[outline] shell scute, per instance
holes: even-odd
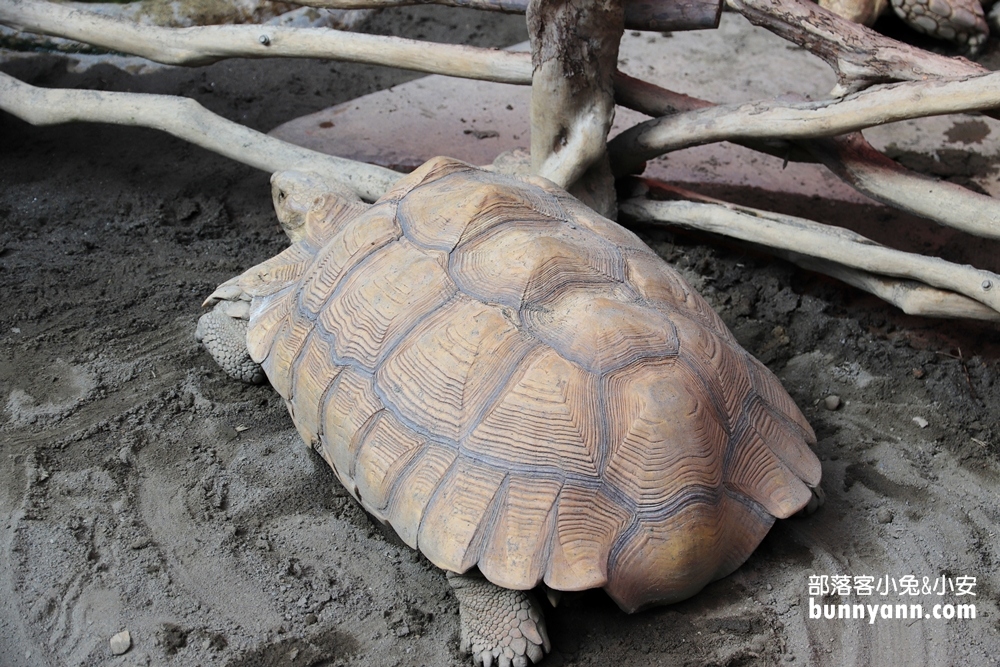
[[[786,518],[799,510],[809,501],[811,493],[808,487],[789,467],[785,465],[769,445],[754,428],[748,427],[735,438],[735,445],[729,448],[725,462],[725,478],[727,486],[759,503],[771,514],[778,518]]]
[[[692,382],[701,382],[711,398],[717,417],[728,433],[735,428],[735,421],[742,414],[744,401],[752,391],[746,353],[734,347],[730,342],[696,320],[677,313],[670,318],[675,328],[681,351],[680,359],[692,370]]]
[[[456,291],[454,285],[437,257],[405,240],[401,239],[369,257],[344,277],[318,317],[321,328],[331,336],[338,357],[358,363],[370,372],[376,369],[382,356],[417,323],[450,299]]]
[[[377,414],[371,427],[366,431],[364,439],[359,445],[354,466],[354,480],[356,484],[356,494],[376,517],[383,521],[388,519],[387,508],[394,485],[405,468],[420,452],[427,440],[409,429],[387,411],[382,411]]]
[[[482,413],[527,351],[538,343],[522,332],[496,308],[459,293],[456,298],[432,314],[406,337],[385,360],[376,374],[376,383],[388,403],[408,420],[451,440],[457,441],[478,421]]]
[[[400,200],[419,186],[424,187],[453,173],[472,172],[479,171],[468,164],[451,158],[441,157],[436,157],[429,160],[411,172],[394,183],[378,201],[383,202],[392,202]]]
[[[394,487],[387,513],[389,522],[402,540],[412,548],[418,548],[418,533],[425,510],[429,502],[458,457],[458,451],[435,442],[430,442],[416,456],[413,462],[398,479]]]
[[[295,302],[295,285],[290,285],[282,291],[263,298],[257,298],[252,301],[247,338],[248,351],[252,359],[257,363],[261,363],[267,356],[276,339],[281,332],[283,323],[290,315]]]
[[[314,329],[308,337],[292,368],[293,372],[290,399],[290,410],[295,424],[304,441],[309,445],[315,447],[319,441],[319,436],[322,431],[321,424],[322,417],[321,410],[325,392],[334,382],[344,368],[331,363],[333,351],[331,344]]]
[[[407,236],[422,246],[449,252],[459,244],[496,226],[512,220],[563,220],[566,212],[550,198],[542,196],[530,189],[513,189],[506,183],[481,183],[464,173],[452,173],[412,191],[401,200],[398,210],[398,221]]]
[[[549,348],[541,347],[521,362],[519,370],[476,428],[462,441],[463,449],[476,455],[489,457],[506,465],[574,473],[594,478],[598,475],[600,452],[600,429],[597,400],[597,378],[566,360]]]
[[[307,338],[312,332],[314,328],[311,321],[301,315],[298,311],[292,310],[279,326],[276,336],[265,357],[260,363],[272,386],[281,396],[287,400],[291,399],[291,383],[294,363],[305,344]]]
[[[726,575],[743,563],[773,524],[774,518],[753,505],[740,502],[720,491],[713,499],[688,503],[673,512],[653,517],[641,516],[630,530],[623,532],[612,554],[606,591],[626,612],[634,612],[652,605],[678,601],[694,595],[709,582]]]
[[[574,289],[561,291],[556,298],[536,307],[523,309],[522,316],[526,329],[571,361],[596,374],[606,373],[631,364],[643,358],[676,356],[679,348],[676,332],[670,319],[660,312],[629,301],[631,295],[617,285],[610,289]]]
[[[252,268],[228,283],[237,283],[243,292],[252,297],[265,297],[281,290],[296,282],[313,260],[315,255],[315,248],[307,244],[294,244],[274,257]]]
[[[548,555],[549,541],[555,525],[556,503],[563,485],[562,480],[552,477],[542,477],[512,473],[508,477],[503,496],[497,501],[498,515],[483,546],[482,555],[478,563],[479,569],[488,579],[501,586],[514,589],[528,589],[534,587],[544,574]]]
[[[546,179],[536,177],[529,180],[540,185],[546,181],[549,187],[545,189],[551,194],[554,201],[559,203],[563,210],[565,219],[626,250],[655,256],[653,252],[637,235],[618,224],[599,214],[579,200]]]
[[[463,572],[475,565],[478,560],[483,536],[487,534],[497,512],[494,501],[506,476],[506,472],[466,456],[460,456],[441,481],[426,507],[421,518],[417,541],[418,548],[430,561],[443,568]]]
[[[317,254],[299,290],[299,306],[314,317],[320,312],[345,274],[358,263],[387,244],[399,238],[401,233],[390,212],[378,207],[354,224],[342,225]]]
[[[606,407],[610,425],[609,444],[611,451],[604,477],[635,502],[640,511],[655,511],[692,489],[720,487],[723,480],[723,462],[728,438],[717,418],[703,387],[685,366],[672,359],[628,368],[607,378]]]
[[[569,288],[590,285],[602,285],[624,279],[624,262],[617,248],[595,236],[558,222],[533,223],[516,220],[492,229],[459,246],[451,255],[450,273],[462,291],[480,300],[499,303],[519,311],[524,304],[543,301]]]
[[[780,380],[765,366],[758,360],[748,355],[749,378],[755,394],[761,398],[768,404],[775,414],[780,416],[796,426],[802,440],[807,443],[812,444],[816,442],[815,433],[801,411],[781,385]]]
[[[588,486],[568,481],[559,494],[556,524],[552,535],[549,556],[544,578],[545,585],[558,590],[573,591],[603,587],[608,580],[608,562],[612,545],[633,519],[633,510],[600,486]]]
[[[750,425],[781,461],[809,486],[814,487],[820,483],[821,469],[820,463],[806,443],[797,424],[790,423],[787,417],[779,415],[759,397],[755,397],[748,405],[746,412]]]
[[[358,446],[365,427],[384,407],[374,390],[372,377],[349,366],[341,371],[326,394],[322,410],[323,428],[321,442],[323,455],[350,492],[354,492],[354,463]]]
[[[671,311],[688,317],[709,328],[712,332],[735,345],[735,340],[719,316],[703,298],[695,292],[679,274],[656,255],[646,252],[625,252],[628,282],[635,287],[642,297]]]

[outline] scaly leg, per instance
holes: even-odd
[[[461,648],[463,652],[472,654],[474,663],[486,667],[526,667],[530,664],[539,662],[551,648],[540,607],[531,592],[506,589],[493,584],[477,573],[457,574],[448,572],[448,581],[454,590],[460,606]]]

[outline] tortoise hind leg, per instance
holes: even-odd
[[[472,654],[475,665],[506,667],[526,667],[530,664],[539,662],[551,648],[540,607],[531,592],[501,588],[491,583],[478,573],[457,574],[448,572],[448,581],[454,590],[460,606],[461,651]]]
[[[224,300],[218,302],[212,310],[204,314],[199,320],[195,335],[196,339],[204,345],[207,350],[227,374],[234,378],[250,384],[262,384],[267,380],[260,366],[251,359],[247,346],[247,332],[248,322],[243,312],[249,310],[249,303],[241,301],[234,302]]]

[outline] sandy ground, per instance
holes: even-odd
[[[321,460],[301,444],[278,397],[268,387],[246,387],[227,379],[192,339],[202,300],[217,284],[280,250],[285,243],[270,210],[267,176],[152,131],[93,125],[36,129],[0,114],[0,629],[0,667],[83,665],[460,665],[457,607],[442,574],[369,519],[345,494]],[[568,598],[548,615],[554,648],[545,665],[990,665],[1000,656],[999,575],[1000,473],[1000,347],[996,326],[933,322],[903,316],[863,294],[759,255],[653,230],[639,230],[708,297],[744,345],[776,371],[817,430],[828,504],[811,517],[779,522],[744,567],[687,602],[627,617],[599,591]],[[192,96],[220,114],[261,129],[412,77],[379,69],[317,62],[240,62],[134,76],[106,66],[74,75],[59,58],[38,57],[4,64],[5,70],[38,85],[162,92]],[[972,242],[886,210],[743,190],[713,191],[747,203],[842,222],[910,247],[1000,270],[1000,243]],[[810,576],[916,577],[923,590],[913,599],[894,593],[842,600],[870,604],[976,604],[975,620],[810,619]],[[376,16],[368,30],[500,46],[524,39],[518,19],[422,9]],[[939,578],[976,577],[975,597],[932,591]],[[133,647],[119,658],[110,654],[109,637],[127,628]],[[829,395],[841,397],[839,410],[823,407]],[[816,604],[843,601],[814,594]]]

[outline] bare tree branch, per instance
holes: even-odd
[[[940,318],[960,318],[1000,322],[1000,313],[976,301],[957,293],[928,286],[916,281],[891,279],[866,272],[848,268],[838,264],[790,252],[768,249],[777,255],[805,269],[827,275],[860,289],[896,306],[909,315]]]
[[[840,178],[868,196],[899,209],[981,237],[1000,239],[1000,201],[953,183],[921,175],[906,169],[871,146],[860,133],[801,143]]]
[[[1000,107],[1000,73],[990,73],[957,80],[938,80],[890,84],[855,93],[843,99],[784,104],[763,101],[734,105],[722,105],[658,118],[634,126],[608,142],[613,171],[619,176],[638,171],[645,161],[667,152],[711,142],[780,139],[791,140],[833,136],[858,131],[864,128],[917,117],[984,110]]]
[[[655,118],[673,115],[699,109],[718,107],[716,103],[666,89],[652,83],[635,78],[618,71],[614,80],[616,103],[627,108]],[[733,143],[792,162],[817,162],[817,158],[810,152],[802,147],[796,142],[777,138],[757,141],[751,140],[734,140]]]
[[[850,231],[798,218],[712,200],[681,189],[661,184],[657,187],[683,197],[694,197],[702,201],[655,201],[644,198],[628,199],[620,205],[620,212],[636,220],[647,222],[661,222],[710,232],[835,263],[848,268],[874,274],[914,280],[931,286],[961,294],[1000,313],[1000,275],[966,265],[958,265],[939,258],[904,252],[883,246]]]
[[[981,237],[1000,238],[1000,201],[955,184],[912,172],[882,154],[869,144],[859,132],[826,139],[803,140],[792,142],[782,140],[737,142],[743,146],[787,160],[799,162],[821,162],[840,178],[865,195],[896,208]],[[616,100],[624,106],[648,115],[668,115],[715,106],[711,102],[673,92],[618,72],[615,80]]]
[[[0,22],[20,30],[67,38],[173,65],[203,65],[227,58],[302,57],[324,58],[389,66],[437,74],[518,84],[530,84],[532,69],[529,54],[458,45],[438,44],[394,37],[371,35],[321,28],[294,28],[274,26],[227,25],[174,28],[146,26],[41,0],[0,0]]]
[[[0,72],[0,108],[34,125],[47,125],[78,121],[100,122],[158,129],[240,162],[270,172],[292,169],[313,171],[340,182],[366,200],[374,201],[402,175],[391,170],[360,162],[328,155],[300,147],[252,130],[218,116],[191,99],[173,96],[82,90],[57,90],[34,87]]]

